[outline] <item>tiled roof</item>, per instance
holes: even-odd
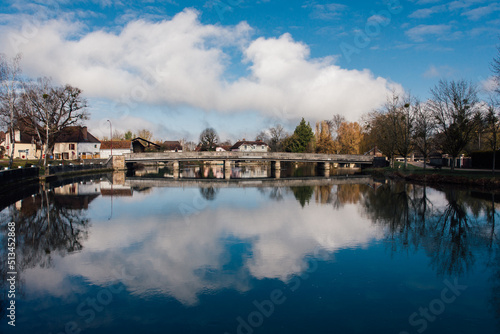
[[[219,147],[225,150],[226,151],[230,151],[232,147],[231,145],[220,145],[217,147]]]
[[[131,145],[132,142],[128,140],[122,140],[118,141],[101,141],[101,147],[100,145],[101,150],[107,149],[111,149],[111,147],[114,149],[131,149],[132,146]]]
[[[60,143],[71,142],[75,142],[80,143],[84,142],[93,143],[100,143],[100,141],[89,132],[86,127],[78,126],[68,126],[63,130],[57,138],[56,142]]]
[[[160,145],[157,144],[147,140],[140,137],[137,137],[133,139],[132,140],[133,143],[138,143],[145,147],[154,146],[158,148],[160,148]]]

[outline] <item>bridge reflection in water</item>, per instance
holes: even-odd
[[[183,179],[223,179],[227,180],[238,179],[277,179],[293,177],[328,177],[336,175],[345,175],[358,173],[361,170],[349,164],[347,168],[344,167],[332,169],[313,163],[300,163],[286,162],[278,168],[269,163],[263,162],[254,163],[252,162],[241,162],[229,163],[212,161],[203,163],[194,163],[188,162],[177,165],[171,162],[149,162],[145,164],[137,164],[128,170],[128,176],[152,178]]]

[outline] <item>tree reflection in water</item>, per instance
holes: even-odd
[[[211,186],[209,187],[201,187],[199,188],[201,196],[208,201],[212,201],[215,200],[216,196],[219,191],[219,189]]]
[[[291,189],[295,197],[302,207],[303,208],[307,202],[307,204],[308,204],[313,195],[314,191],[314,187],[310,186],[294,186],[296,187],[291,187]]]
[[[21,292],[22,272],[28,268],[41,267],[50,267],[52,263],[52,254],[56,253],[61,256],[83,249],[82,242],[88,238],[89,219],[85,217],[85,212],[88,208],[89,202],[99,195],[76,196],[72,195],[58,195],[51,191],[45,190],[38,194],[10,206],[2,211],[0,218],[0,226],[3,236],[7,235],[7,227],[9,222],[16,222],[16,264],[18,275],[18,282]],[[4,285],[7,271],[7,266],[2,262],[1,271],[1,278]],[[6,254],[1,254],[1,261],[5,262],[7,258]],[[2,252],[7,251],[2,247]]]
[[[478,236],[478,230],[479,224],[475,221],[473,222],[467,211],[467,204],[464,200],[463,192],[450,190],[446,190],[445,193],[448,203],[443,212],[439,214],[438,219],[433,222],[431,231],[433,239],[432,260],[432,264],[439,274],[456,275],[461,276],[471,268],[475,261],[475,256],[471,249],[474,238]]]
[[[497,237],[495,200],[493,194],[485,200],[467,190],[448,188],[438,190],[430,189],[424,185],[414,185],[402,182],[390,182],[383,184],[349,184],[290,187],[258,188],[264,194],[269,194],[269,198],[279,202],[292,194],[303,208],[314,197],[316,204],[331,205],[335,209],[348,205],[356,205],[363,214],[386,231],[385,236],[393,253],[424,251],[429,258],[429,265],[438,275],[459,277],[471,270],[480,257],[479,252],[484,251],[493,259],[489,262],[492,270],[492,304],[500,318],[500,242]],[[88,205],[97,195],[76,196],[72,195],[58,195],[51,191],[44,191],[39,194],[25,199],[18,205],[12,205],[0,214],[0,227],[4,238],[7,234],[7,222],[16,221],[18,272],[38,266],[51,267],[53,254],[63,256],[69,253],[81,251],[83,242],[88,238],[89,220],[85,215]],[[199,191],[205,200],[216,200],[220,189],[212,187],[200,187]],[[0,246],[0,274],[4,285],[6,281],[6,249]]]
[[[366,214],[376,223],[387,228],[387,237],[390,241],[391,250],[395,252],[424,249],[431,259],[430,265],[435,269],[438,275],[459,276],[466,274],[471,268],[475,261],[474,251],[478,251],[487,244],[491,243],[491,239],[495,234],[488,211],[488,202],[472,197],[469,191],[450,188],[443,189],[445,202],[435,206],[427,196],[427,187],[400,182],[391,182],[380,187],[375,191],[366,193],[364,197],[364,206]]]

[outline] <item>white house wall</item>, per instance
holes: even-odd
[[[244,152],[268,152],[268,146],[264,145],[264,148],[262,148],[262,145],[246,145],[246,149],[244,144],[242,145],[241,145],[237,151]]]
[[[29,159],[38,159],[37,153],[40,154],[36,150],[36,145],[31,143],[21,143],[17,142],[18,138],[15,138],[16,142],[14,146],[14,158]],[[5,143],[6,153],[9,157],[12,153],[12,147],[9,134],[7,132]],[[16,137],[19,137],[19,131],[15,131]]]
[[[121,155],[125,154],[132,153],[132,150],[130,149],[119,149],[113,148],[113,155]],[[101,149],[100,152],[100,158],[103,159],[109,158],[111,155],[111,150],[109,149]]]
[[[100,143],[78,143],[78,148],[77,146],[78,152],[77,151],[78,154],[83,153],[81,154],[86,153],[98,154],[100,151]]]

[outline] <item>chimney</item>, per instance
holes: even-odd
[[[87,132],[87,128],[88,127],[84,126],[82,128],[83,139],[86,141],[88,138]]]

